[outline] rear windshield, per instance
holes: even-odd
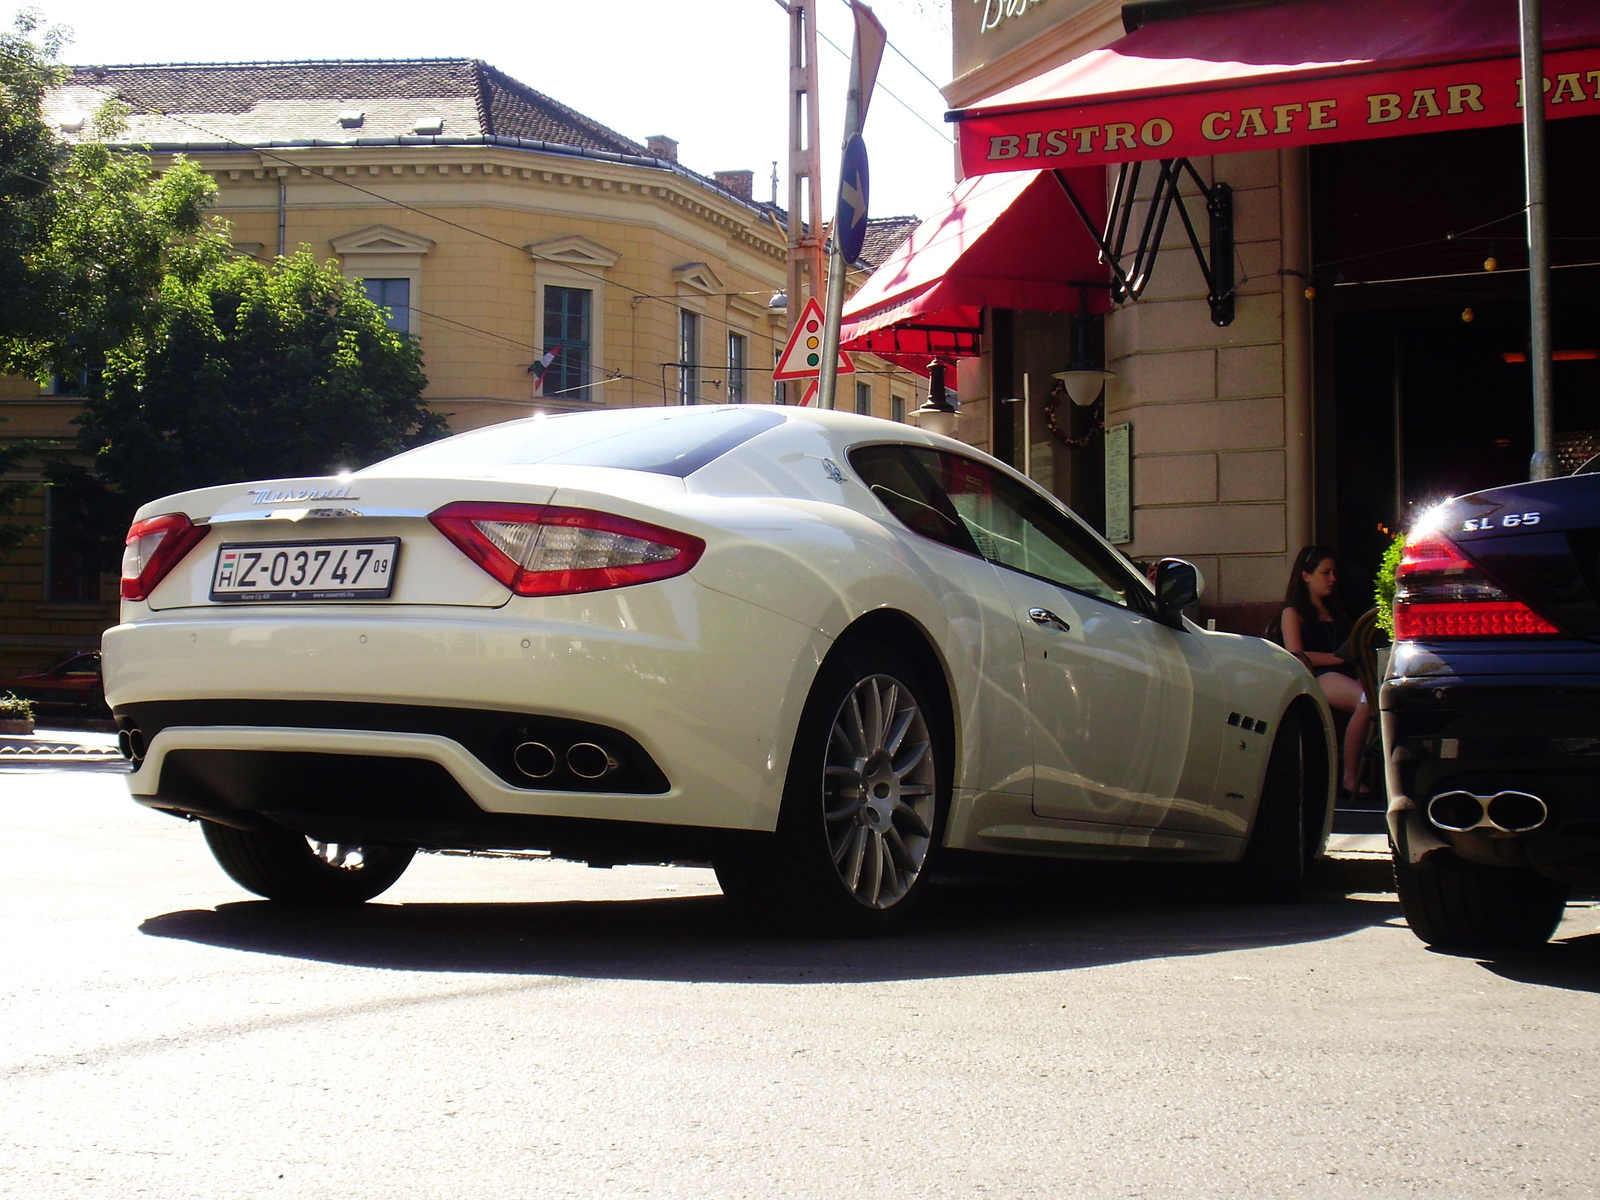
[[[784,422],[783,414],[755,409],[690,407],[645,411],[623,409],[542,417],[493,426],[465,433],[402,454],[368,469],[367,475],[419,471],[431,474],[468,474],[491,467],[540,464],[607,467],[686,477],[738,445]]]

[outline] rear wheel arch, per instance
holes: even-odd
[[[891,648],[920,673],[923,684],[930,690],[935,716],[953,753],[959,745],[958,711],[954,701],[955,690],[950,671],[924,628],[912,617],[898,609],[883,608],[873,610],[859,617],[838,636],[830,656],[848,643],[863,641]]]

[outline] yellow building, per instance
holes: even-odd
[[[304,245],[340,263],[424,348],[428,403],[458,431],[525,415],[606,406],[773,401],[771,367],[786,335],[785,309],[772,303],[785,281],[785,212],[753,197],[751,170],[698,174],[678,162],[676,141],[661,135],[636,143],[476,60],[80,67],[48,98],[46,118],[67,139],[80,134],[99,105],[115,98],[133,109],[124,142],[148,148],[158,168],[180,154],[198,161],[220,187],[215,212],[229,223],[237,252],[266,260]],[[115,581],[87,567],[43,489],[25,516],[48,533],[0,562],[0,668],[36,665],[63,651],[92,645],[115,616]],[[36,437],[65,449],[78,407],[69,387],[48,387],[0,379],[0,438]],[[839,405],[902,419],[916,405],[915,377],[868,358],[854,379],[841,379]],[[876,227],[865,266],[890,251],[915,221],[895,218]]]

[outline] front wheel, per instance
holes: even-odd
[[[887,648],[864,643],[840,647],[823,666],[805,708],[795,742],[777,832],[765,851],[736,861],[718,861],[718,876],[731,900],[767,908],[784,923],[802,932],[857,936],[891,933],[901,927],[921,900],[943,828],[952,771],[938,712],[929,706],[934,693],[910,664]]]
[[[1305,751],[1301,715],[1292,711],[1284,715],[1271,748],[1255,820],[1240,867],[1242,889],[1247,898],[1268,903],[1292,903],[1299,898],[1318,832],[1311,824],[1321,813],[1313,812],[1309,794],[1313,775]]]
[[[327,905],[360,904],[380,894],[396,882],[414,857],[415,847],[384,844],[355,845],[317,842],[283,829],[242,830],[205,820],[202,825],[208,847],[225,872],[246,890],[275,901]]]
[[[1397,855],[1393,861],[1398,898],[1409,925],[1420,940],[1439,949],[1524,948],[1541,945],[1549,940],[1561,920],[1568,895],[1569,887],[1528,868],[1496,867],[1469,862],[1446,850],[1431,855],[1424,865],[1413,865]]]

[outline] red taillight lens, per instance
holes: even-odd
[[[124,599],[145,600],[157,585],[206,534],[205,526],[195,526],[185,514],[163,515],[134,522],[127,535],[122,565],[121,594]]]
[[[1396,640],[1431,640],[1457,638],[1558,635],[1563,631],[1523,603],[1515,599],[1484,575],[1450,540],[1436,533],[1414,535],[1406,544],[1398,570],[1394,615]]]
[[[627,586],[674,577],[692,569],[706,547],[702,539],[643,522],[586,509],[504,503],[458,502],[437,510],[428,518],[448,539],[492,576],[520,596],[539,596],[581,593]]]

